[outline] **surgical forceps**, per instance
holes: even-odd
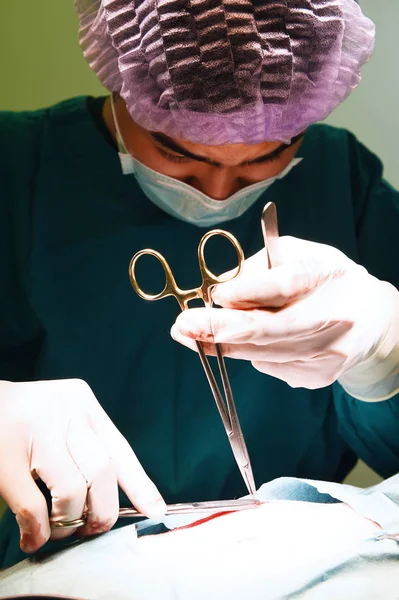
[[[188,309],[188,303],[194,299],[201,299],[207,307],[212,307],[211,289],[216,285],[233,279],[241,273],[244,261],[244,254],[238,241],[231,233],[218,229],[205,233],[199,243],[198,250],[199,267],[202,278],[201,287],[189,290],[183,290],[178,287],[168,264],[162,254],[153,249],[144,249],[135,254],[130,262],[129,271],[131,284],[138,295],[145,300],[153,301],[162,299],[169,296],[175,297],[182,311]],[[256,491],[255,483],[249,456],[239,421],[229,380],[220,345],[215,343],[216,356],[224,390],[225,400],[223,397],[201,343],[196,341],[199,356],[210,386],[236,461],[249,493],[253,495]],[[225,276],[216,276],[208,268],[205,260],[204,251],[207,241],[214,236],[222,236],[228,239],[236,251],[238,259],[238,265],[234,271],[229,273]],[[164,288],[160,293],[153,295],[148,294],[141,289],[136,279],[136,266],[139,259],[146,255],[153,256],[160,262],[164,270],[166,279]]]

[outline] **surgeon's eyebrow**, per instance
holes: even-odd
[[[157,143],[166,148],[185,157],[217,167],[224,167],[223,164],[200,155],[195,154],[186,149],[173,139],[166,135],[158,132],[151,132],[150,135],[154,138]],[[305,131],[301,133],[293,138],[289,144],[282,144],[272,151],[249,161],[242,162],[239,166],[245,166],[257,164],[270,161],[278,157],[286,150],[291,147],[305,135]]]

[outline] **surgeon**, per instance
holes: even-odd
[[[234,498],[246,493],[197,355],[184,348],[196,339],[221,342],[228,357],[228,369],[257,484],[285,476],[341,482],[359,457],[386,479],[399,471],[399,347],[398,194],[384,181],[382,163],[349,132],[319,124],[360,82],[360,67],[372,56],[375,29],[354,0],[247,1],[76,0],[83,53],[111,95],[101,98],[77,97],[40,111],[0,114],[0,273],[0,494],[10,507],[0,526],[0,567],[11,565],[52,540],[57,544],[74,530],[51,530],[49,520],[71,520],[89,512],[83,536],[109,531],[116,521],[119,507],[133,504],[152,518],[164,514],[166,503]],[[166,256],[182,288],[198,286],[197,245],[203,233],[215,226],[230,230],[239,240],[248,259],[241,278],[214,291],[215,311],[192,310],[179,317],[176,302],[145,303],[131,289],[127,269],[134,252],[153,247]],[[263,206],[270,200],[277,205],[281,237],[272,269],[268,270],[260,223]],[[234,267],[227,246],[214,244],[206,258],[216,273]],[[150,259],[139,275],[141,285],[152,291],[162,288],[162,274]],[[377,511],[385,512],[388,483]],[[375,512],[361,516],[380,522]]]

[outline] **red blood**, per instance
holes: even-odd
[[[232,510],[230,511],[224,511],[212,514],[199,520],[187,525],[176,528],[175,531],[180,530],[182,530],[192,528],[205,523],[219,517],[237,512],[238,511]]]

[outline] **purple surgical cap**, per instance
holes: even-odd
[[[339,105],[360,82],[360,67],[369,60],[373,50],[375,30],[373,23],[363,15],[355,0],[74,0],[80,20],[80,43],[86,58],[104,86],[122,96],[134,121],[148,130],[161,132],[174,138],[207,145],[218,145],[240,143],[253,144],[265,141],[279,141],[287,143],[309,125],[325,118]]]

